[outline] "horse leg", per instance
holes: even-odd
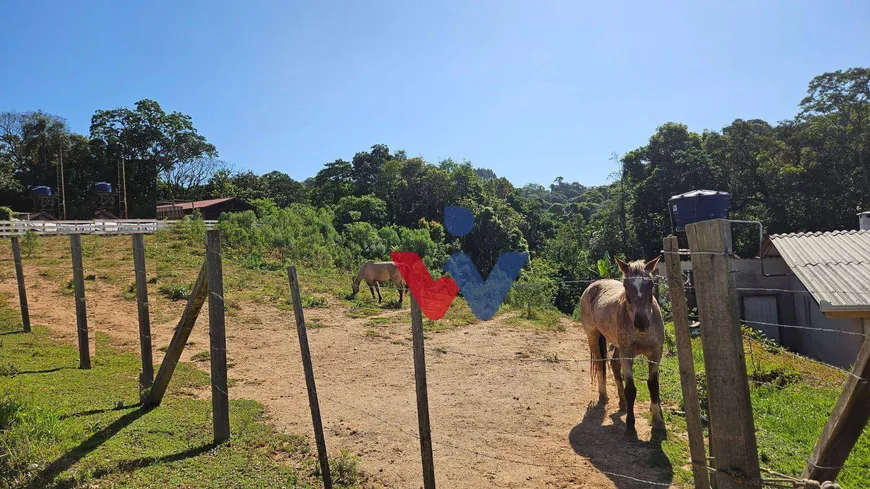
[[[381,303],[382,301],[381,292],[380,294],[379,282],[375,281],[375,290],[377,291],[378,299],[378,303]]]
[[[397,287],[399,295],[399,307],[401,308],[403,301],[404,290],[404,286],[402,285],[398,285]]]
[[[370,282],[368,285],[370,290],[371,296],[372,294],[372,299],[375,299],[375,294],[373,285]]]
[[[626,403],[623,379],[621,373],[620,352],[618,348],[616,348],[610,361],[611,367],[617,387],[619,399],[619,410],[625,411],[626,407]]]
[[[636,397],[637,390],[634,383],[633,374],[633,360],[630,355],[625,355],[626,359],[622,360],[622,369],[625,375],[625,379],[626,415],[626,435],[636,437],[637,433],[635,427],[634,404]]]
[[[606,341],[603,335],[598,330],[591,332],[587,331],[587,335],[591,357],[591,369],[592,383],[598,382],[599,400],[607,400],[606,381]]]
[[[663,419],[660,403],[659,382],[659,363],[654,361],[649,361],[649,378],[647,382],[650,394],[650,401],[651,399],[650,409],[653,420],[653,430],[666,430],[666,426]]]

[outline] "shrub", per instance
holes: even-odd
[[[21,242],[21,246],[24,251],[25,257],[28,258],[41,247],[41,241],[39,235],[35,231],[31,230],[27,230],[22,241]]]
[[[179,284],[164,284],[159,287],[159,292],[166,297],[171,300],[184,300],[188,299],[189,295],[189,287]]]
[[[171,222],[170,227],[170,231],[177,236],[182,238],[189,243],[202,246],[205,241],[205,223],[199,211],[195,210],[193,216],[185,216],[183,219]]]
[[[520,272],[518,281],[512,286],[508,298],[508,303],[516,307],[523,307],[524,315],[527,319],[534,319],[536,310],[552,308],[557,289],[556,284],[551,277],[555,276],[555,268],[544,260],[535,258]]]
[[[11,221],[13,218],[13,212],[11,208],[4,206],[0,206],[0,220],[7,221]]]
[[[359,459],[346,450],[341,450],[340,455],[330,460],[330,471],[334,483],[341,486],[353,486],[359,482]]]

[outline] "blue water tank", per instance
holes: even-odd
[[[112,187],[110,183],[104,182],[96,182],[95,187],[95,191],[101,193],[111,193],[112,191]]]
[[[683,230],[687,224],[718,218],[726,219],[728,215],[730,196],[728,192],[709,190],[696,190],[673,196],[667,202],[677,231]]]
[[[52,195],[52,191],[50,187],[46,186],[35,186],[37,187],[32,187],[30,190],[31,195],[41,195],[48,196]]]

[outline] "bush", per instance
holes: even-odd
[[[13,212],[11,208],[4,206],[0,206],[0,220],[5,221],[11,221],[13,218]]]
[[[166,297],[171,300],[187,300],[190,292],[189,287],[179,284],[164,284],[159,287],[159,292]]]
[[[24,251],[25,258],[29,258],[32,254],[39,250],[41,246],[41,241],[39,235],[35,231],[31,230],[27,230],[22,241],[21,242],[21,246]]]
[[[195,245],[204,246],[205,240],[205,232],[206,230],[205,223],[199,211],[195,210],[193,216],[185,216],[183,219],[171,222],[170,227],[170,231],[177,236],[182,238],[189,243]]]
[[[339,456],[330,460],[330,472],[334,483],[338,485],[348,487],[356,485],[359,481],[359,460],[349,452],[345,450],[341,450]]]
[[[552,308],[557,289],[556,283],[552,279],[555,274],[555,268],[545,260],[535,258],[520,272],[518,281],[512,286],[508,298],[508,303],[515,307],[524,308],[524,316],[528,319],[534,319],[536,310]]]

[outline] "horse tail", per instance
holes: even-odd
[[[598,375],[601,370],[602,369],[606,368],[607,348],[606,339],[603,334],[598,337],[598,346],[600,355],[600,359],[597,360],[593,358],[589,361],[592,363],[590,370],[591,380],[591,385],[594,387],[597,383]]]

